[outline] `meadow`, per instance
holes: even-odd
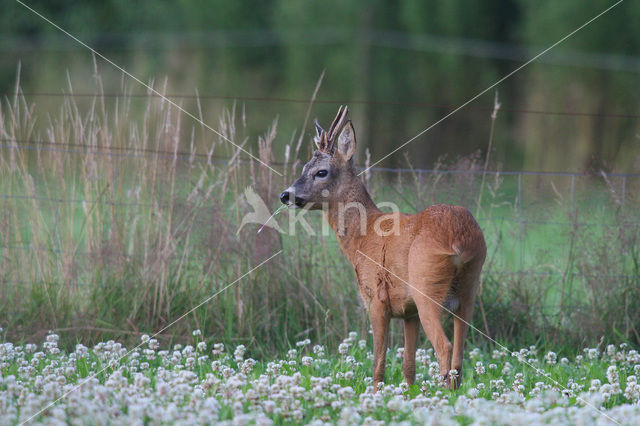
[[[144,334],[139,344],[130,349],[116,341],[101,342],[90,348],[78,343],[72,353],[65,353],[58,348],[59,335],[49,334],[41,344],[14,345],[8,341],[0,345],[0,423],[5,424],[35,422],[46,424],[281,424],[294,423],[317,424],[423,424],[446,425],[489,424],[606,424],[633,425],[640,417],[640,354],[626,345],[586,348],[568,358],[532,346],[510,353],[504,347],[487,352],[475,347],[468,351],[464,367],[465,379],[460,389],[452,392],[441,387],[438,365],[432,350],[419,349],[417,356],[417,382],[410,387],[401,380],[402,348],[394,348],[388,352],[388,381],[374,394],[370,372],[373,356],[370,343],[356,332],[349,333],[334,352],[307,339],[298,342],[283,356],[261,361],[247,357],[245,345],[229,346],[219,343],[208,344],[200,330],[194,330],[192,344],[163,346],[156,339]]]
[[[244,192],[249,186],[273,210],[278,204],[278,194],[297,176],[310,151],[309,121],[301,122],[302,133],[279,135],[277,118],[261,136],[249,132],[243,106],[233,105],[220,117],[216,130],[245,148],[257,138],[255,156],[283,174],[282,178],[201,126],[192,124],[168,103],[150,96],[139,109],[130,97],[107,98],[98,94],[93,98],[66,97],[57,114],[42,115],[23,95],[4,100],[0,109],[0,324],[2,328],[0,410],[3,424],[22,421],[93,373],[96,377],[50,410],[42,420],[53,423],[82,418],[111,423],[232,420],[237,423],[300,421],[355,422],[394,421],[454,423],[607,422],[590,403],[624,423],[638,417],[637,392],[640,300],[639,177],[601,174],[598,170],[582,175],[489,172],[481,155],[440,160],[434,170],[414,169],[409,157],[403,170],[374,169],[363,175],[376,201],[393,201],[409,213],[439,202],[462,204],[475,212],[490,247],[473,326],[510,348],[524,348],[511,355],[472,330],[463,388],[452,393],[436,386],[432,352],[421,338],[422,377],[417,386],[403,387],[400,372],[401,323],[392,324],[387,384],[375,397],[369,385],[371,368],[368,318],[357,293],[355,278],[333,235],[322,235],[321,214],[309,216],[314,235],[304,232],[283,235],[270,228],[257,235],[258,224],[238,225],[252,208]],[[281,254],[226,290],[226,286],[280,250]],[[551,382],[521,363],[523,359],[550,372]],[[283,158],[274,158],[275,146],[285,146]],[[287,230],[286,214],[275,219]],[[143,339],[143,346],[123,356]]]

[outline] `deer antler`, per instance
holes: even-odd
[[[317,132],[317,137],[314,139],[317,145],[319,151],[331,154],[333,150],[335,139],[347,120],[348,108],[347,106],[340,106],[339,110],[328,131],[323,130],[316,120],[315,124]]]
[[[331,141],[332,146],[340,130],[341,130],[347,119],[348,110],[348,106],[340,106],[336,117],[330,127],[328,133],[328,140]]]

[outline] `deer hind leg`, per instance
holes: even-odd
[[[458,373],[455,382],[451,384],[455,388],[460,386],[462,378],[462,368],[464,352],[464,345],[469,327],[472,320],[475,302],[475,298],[479,285],[480,271],[483,263],[477,264],[475,263],[467,264],[460,276],[456,277],[455,281],[456,292],[460,302],[458,309],[454,311],[455,316],[453,320],[454,328],[454,337],[452,366]]]
[[[425,258],[423,254],[421,259],[410,261],[409,274],[409,281],[412,287],[412,295],[417,307],[421,324],[435,351],[440,369],[440,374],[445,384],[449,385],[449,372],[451,367],[452,351],[452,345],[443,330],[441,319],[442,306],[450,289],[456,266],[449,255],[432,255]]]
[[[415,375],[416,369],[415,360],[420,323],[418,316],[404,320],[404,340],[405,338],[402,371],[407,384],[412,385],[415,381]]]
[[[383,303],[375,303],[370,306],[369,315],[373,333],[374,349],[373,372],[373,378],[374,392],[377,392],[379,383],[384,381],[386,354],[388,342],[388,332],[390,316],[388,309]]]

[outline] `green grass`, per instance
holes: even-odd
[[[55,139],[62,143],[97,147],[89,152],[70,154],[68,145],[34,151],[15,146],[0,149],[0,323],[15,342],[41,338],[50,330],[58,330],[66,348],[71,348],[77,339],[89,343],[115,337],[133,340],[145,331],[160,330],[282,247],[282,254],[173,326],[160,337],[165,342],[184,342],[189,330],[199,328],[207,335],[231,345],[243,344],[262,356],[287,349],[294,341],[307,337],[333,348],[350,329],[368,330],[368,319],[359,298],[352,268],[340,251],[334,235],[279,235],[268,229],[259,235],[254,224],[235,234],[242,217],[251,210],[241,194],[251,185],[273,211],[278,204],[277,195],[299,175],[300,164],[289,158],[286,165],[274,165],[286,175],[282,179],[255,162],[241,161],[239,153],[201,128],[184,128],[169,105],[150,98],[143,115],[135,115],[99,97],[105,108],[81,110],[68,98],[56,119],[43,123],[23,100],[3,104],[0,132],[21,139]],[[439,166],[439,172],[416,174],[373,171],[367,183],[375,201],[394,201],[405,212],[415,212],[437,202],[465,205],[475,213],[484,232],[489,250],[474,325],[494,337],[519,345],[542,343],[572,349],[600,341],[640,343],[640,272],[639,205],[633,192],[635,181],[628,180],[625,209],[620,202],[621,180],[589,176],[576,177],[572,188],[571,177],[543,176],[487,175],[479,207],[482,162],[476,155]],[[233,111],[221,118],[219,130],[232,140],[261,137],[260,159],[272,165],[274,146],[285,144],[274,128],[262,136],[250,134]],[[195,155],[190,159],[162,158],[148,153],[148,149],[172,153],[176,149]],[[402,326],[392,324],[392,342],[402,342]],[[321,233],[321,213],[309,215],[317,234]],[[208,153],[233,159],[207,162]],[[486,345],[483,336],[471,334],[473,344]],[[276,218],[288,229],[284,214]],[[304,145],[298,159],[304,161]],[[468,170],[464,175],[449,170]]]

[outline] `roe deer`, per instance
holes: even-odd
[[[304,167],[301,175],[280,197],[282,203],[310,209],[323,209],[327,220],[337,236],[341,249],[354,266],[361,296],[368,308],[374,343],[373,381],[375,391],[384,378],[389,322],[392,317],[404,319],[405,346],[402,370],[406,382],[412,385],[415,379],[415,356],[420,322],[435,350],[443,383],[452,388],[459,386],[462,372],[463,346],[472,315],[482,267],[486,256],[486,246],[482,231],[470,212],[464,207],[448,205],[434,205],[415,215],[396,213],[382,213],[374,203],[354,167],[353,159],[356,143],[354,128],[347,118],[348,108],[340,107],[338,114],[327,132],[316,122],[316,135],[314,140],[318,148]],[[443,306],[454,313],[453,347],[444,332],[441,321],[441,310]],[[454,368],[458,375],[452,381],[449,372]]]

